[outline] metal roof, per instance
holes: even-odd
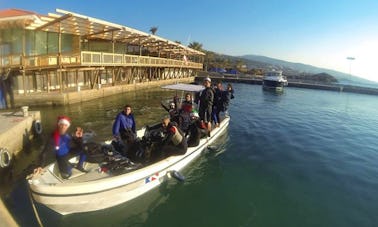
[[[164,52],[186,55],[205,55],[204,53],[193,49],[183,45],[155,35],[144,32],[125,26],[99,19],[64,10],[60,9],[56,9],[56,13],[50,13],[46,16],[37,15],[39,19],[35,19],[32,23],[25,24],[25,29],[47,31],[54,32],[58,32],[77,35],[89,39],[93,39],[108,40],[117,42],[121,42],[133,45],[139,45]]]

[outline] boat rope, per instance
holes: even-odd
[[[33,199],[32,196],[31,191],[29,186],[28,189],[29,198],[31,202],[32,207],[37,221],[40,227],[43,227],[43,225],[41,221],[40,217],[37,210]]]
[[[31,179],[36,176],[40,174],[42,174],[46,171],[44,170],[40,167],[39,167],[34,169],[32,174],[29,174],[26,178],[27,180]]]

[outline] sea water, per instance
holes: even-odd
[[[285,88],[283,93],[266,92],[256,85],[234,84],[235,94],[229,110],[231,120],[228,131],[209,149],[183,171],[187,181],[181,183],[173,180],[163,183],[160,187],[128,203],[104,210],[89,213],[61,216],[43,206],[37,204],[37,210],[45,226],[240,226],[378,226],[378,96],[292,88]],[[147,91],[127,93],[81,104],[55,108],[42,108],[42,117],[46,128],[45,133],[52,131],[56,116],[60,114],[66,114],[73,117],[73,125],[79,125],[96,132],[98,141],[111,137],[111,122],[125,103],[133,105],[138,127],[158,121],[165,113],[160,106],[160,100],[173,97],[174,93],[157,89]],[[12,189],[5,201],[21,226],[37,226],[27,193],[27,188],[24,180],[19,180]],[[34,145],[34,153],[38,153],[39,145]],[[36,156],[25,155],[25,159]]]

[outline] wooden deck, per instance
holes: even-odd
[[[64,67],[101,66],[113,66],[146,67],[157,67],[201,69],[203,68],[203,64],[189,61],[171,59],[136,55],[121,54],[117,54],[101,52],[81,51],[80,53],[56,55],[42,55],[22,57],[21,55],[11,55],[0,58],[0,68],[18,68],[22,67],[27,70],[32,70],[44,68],[51,68],[63,66]]]

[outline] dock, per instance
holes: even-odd
[[[34,122],[41,119],[40,112],[38,111],[28,111],[28,116],[24,116],[21,110],[17,112],[0,112],[0,148],[6,148],[12,156],[16,156],[32,138],[35,133],[34,130],[34,125],[33,127]]]

